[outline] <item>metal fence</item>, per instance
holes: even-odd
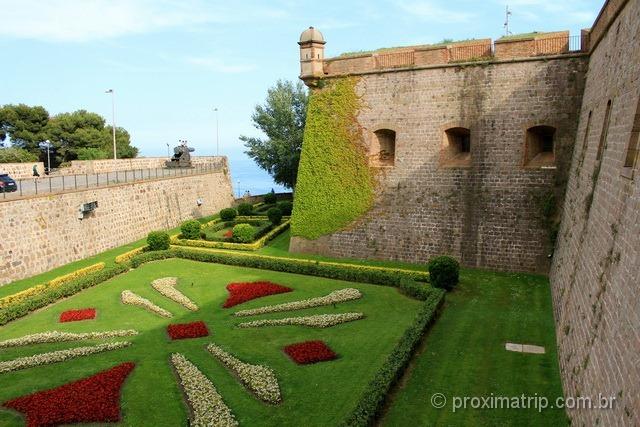
[[[203,164],[188,168],[165,168],[139,169],[90,174],[68,175],[53,175],[15,180],[18,188],[13,192],[5,192],[0,190],[0,201],[15,199],[26,196],[51,193],[60,193],[68,191],[109,186],[142,181],[215,172],[222,172],[224,164]]]

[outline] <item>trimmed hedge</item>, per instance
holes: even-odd
[[[253,205],[249,203],[240,203],[237,207],[237,209],[238,215],[243,216],[247,216],[252,215],[253,211]]]
[[[227,209],[222,209],[219,214],[221,220],[226,221],[231,221],[235,219],[237,215],[237,213],[236,209],[232,208],[225,208]]]
[[[455,258],[448,256],[438,256],[431,259],[428,264],[428,269],[430,274],[431,282],[435,287],[441,288],[447,290],[452,290],[457,284],[459,280],[459,272],[460,266],[458,262]]]
[[[282,211],[278,208],[276,207],[272,207],[274,208],[270,208],[267,212],[267,218],[268,216],[270,222],[274,225],[278,225],[281,223],[283,215]]]
[[[266,243],[289,227],[289,221],[287,221],[273,228],[257,240],[252,243],[238,243],[217,241],[201,240],[195,240],[181,239],[179,235],[173,235],[170,240],[172,245],[194,247],[217,249],[227,249],[247,251],[254,251],[263,247]],[[237,217],[236,221],[237,221],[242,217]]]
[[[147,246],[143,246],[131,250],[115,257],[115,263],[120,264],[127,262],[136,255],[137,255],[149,249],[148,248]]]
[[[181,224],[180,230],[183,237],[187,239],[199,239],[201,234],[201,225],[199,221],[195,220],[187,220]]]
[[[241,223],[234,226],[232,231],[234,240],[240,243],[248,243],[252,241],[255,234],[255,230],[253,226],[249,224],[245,223]]]
[[[272,191],[264,195],[263,199],[265,204],[272,205],[270,204],[275,204],[277,200],[277,197],[273,189],[272,190]]]
[[[169,249],[170,243],[170,237],[167,232],[161,231],[153,231],[148,234],[147,241],[147,245],[150,251],[164,250]]]
[[[293,208],[293,202],[287,200],[285,201],[281,201],[277,203],[277,207],[282,211],[283,215],[287,216],[291,215]]]

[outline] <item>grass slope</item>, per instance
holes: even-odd
[[[504,396],[537,395],[548,397],[550,402],[563,395],[557,361],[550,292],[547,278],[523,274],[506,274],[467,270],[461,275],[461,283],[454,292],[447,294],[444,310],[426,338],[421,352],[414,361],[414,365],[403,387],[398,390],[392,405],[382,423],[387,426],[418,425],[438,425],[475,426],[512,425],[516,426],[566,425],[567,420],[562,410],[548,409],[540,413],[535,409],[458,409],[454,414],[451,404],[453,396]],[[536,344],[544,346],[547,352],[543,355],[508,352],[504,348],[505,342]],[[443,393],[448,399],[444,409],[435,409],[429,401],[433,393]]]

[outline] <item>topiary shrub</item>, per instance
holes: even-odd
[[[147,239],[147,245],[149,250],[153,251],[164,250],[169,249],[170,243],[170,238],[169,234],[163,231],[153,231],[148,234]]]
[[[249,224],[238,224],[233,227],[233,238],[236,242],[243,243],[248,243],[252,241],[254,237],[255,231],[253,227]]]
[[[237,210],[238,214],[242,216],[248,216],[253,214],[253,205],[249,203],[242,203],[238,205]]]
[[[277,225],[281,223],[282,218],[283,214],[281,210],[276,207],[272,207],[274,208],[270,208],[267,212],[267,216],[269,220],[273,225]]]
[[[435,287],[450,290],[456,286],[459,280],[459,269],[460,267],[458,262],[455,258],[448,256],[439,256],[431,259],[428,264],[428,268],[430,277],[430,283]]]
[[[265,204],[275,204],[277,200],[276,194],[275,193],[273,189],[269,193],[265,194],[263,200]]]
[[[233,221],[236,217],[238,213],[235,208],[226,208],[221,210],[219,214],[220,218],[224,221]]]
[[[191,240],[196,240],[200,239],[201,235],[201,225],[199,221],[195,220],[188,220],[183,222],[180,228],[181,232],[183,238]]]
[[[293,203],[290,201],[280,201],[282,202],[278,202],[277,207],[281,210],[282,214],[286,216],[290,216],[292,212],[293,207]]]

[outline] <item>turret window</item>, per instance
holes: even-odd
[[[525,146],[524,165],[527,167],[550,167],[555,165],[555,136],[556,128],[551,126],[543,125],[528,128],[526,132]]]
[[[442,149],[441,164],[446,167],[467,167],[471,165],[471,134],[469,129],[464,127],[452,127],[444,131],[444,144]]]
[[[395,162],[396,140],[396,132],[389,129],[380,129],[374,132],[374,137],[371,146],[371,163],[376,166],[394,166]]]

